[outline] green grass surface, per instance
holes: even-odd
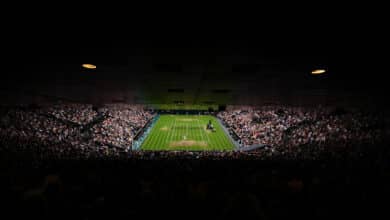
[[[225,150],[233,150],[234,146],[219,124],[215,117],[211,116],[181,115],[161,115],[149,134],[141,146],[141,150],[187,150],[191,151],[208,150],[222,151]],[[217,132],[212,132],[205,129],[210,119]]]

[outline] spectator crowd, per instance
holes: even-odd
[[[91,105],[62,104],[52,107],[46,107],[32,108],[28,106],[24,106],[16,108],[3,109],[0,124],[0,139],[3,150],[6,148],[10,151],[21,152],[36,152],[40,155],[56,158],[65,156],[70,158],[100,156],[105,155],[112,156],[127,152],[131,146],[135,135],[154,115],[149,111],[145,111],[142,107],[126,105],[107,105],[98,109],[94,109]]]
[[[294,159],[298,158],[317,159],[325,155],[342,155],[342,152],[359,154],[365,146],[369,146],[384,142],[387,130],[384,121],[380,115],[367,114],[360,111],[325,108],[272,107],[250,108],[239,108],[220,112],[216,115],[240,144],[240,150],[229,152],[216,152],[212,151],[194,152],[171,151],[161,152],[129,151],[136,136],[155,115],[153,111],[145,109],[144,106],[136,105],[114,104],[95,107],[91,105],[69,104],[61,104],[49,107],[43,106],[37,107],[23,106],[1,109],[0,132],[1,151],[20,153],[25,152],[29,155],[52,158],[131,157],[141,159],[168,158],[187,158],[238,159],[242,158],[251,159],[285,158]],[[248,146],[258,145],[263,147],[250,151],[246,151]]]
[[[273,106],[254,109],[243,109],[230,110],[221,112],[217,115],[233,135],[239,137],[238,141],[243,148],[254,145],[266,146],[275,153],[294,155],[302,153],[306,154],[316,152],[344,150],[349,147],[363,145],[373,145],[383,141],[385,134],[385,124],[380,115],[365,114],[360,111],[352,110],[348,111],[343,109],[321,108],[278,107]]]

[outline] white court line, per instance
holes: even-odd
[[[188,123],[186,123],[186,132],[185,136],[187,139],[188,133]]]
[[[168,140],[169,142],[173,141],[171,139],[172,135],[175,136],[174,133],[174,128],[176,124],[176,117],[174,117],[174,119],[171,125],[171,129],[172,129],[169,135]]]
[[[202,141],[206,141],[206,137],[204,140],[203,137],[204,137],[203,134],[204,130],[203,127],[199,122],[199,120],[197,120],[197,124],[199,125],[201,129],[201,133]],[[208,138],[207,134],[205,134],[207,138],[209,141],[210,144],[209,136]]]

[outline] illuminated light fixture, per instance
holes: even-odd
[[[88,69],[96,69],[96,65],[90,64],[82,64],[82,67]]]
[[[318,69],[314,70],[310,73],[313,75],[317,75],[325,73],[327,71],[324,69]]]

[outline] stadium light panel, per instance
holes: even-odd
[[[313,75],[317,75],[325,73],[327,71],[324,69],[318,69],[314,70],[310,73]]]
[[[88,69],[96,69],[96,65],[90,64],[82,64],[82,67]]]

